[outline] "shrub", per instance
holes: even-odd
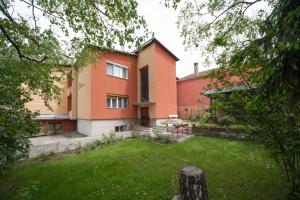
[[[154,133],[155,136],[155,140],[159,141],[160,143],[167,144],[172,143],[172,140],[170,135],[164,134],[162,132],[156,131]]]
[[[140,138],[141,136],[141,132],[137,130],[133,130],[132,132],[131,130],[131,138]]]
[[[51,151],[47,153],[43,153],[36,157],[36,160],[45,161],[49,159],[54,155],[56,154],[52,151]]]
[[[235,118],[229,115],[223,115],[225,116],[220,116],[222,117],[218,118],[218,124],[222,125],[223,126],[228,126],[235,123],[236,122]]]
[[[100,140],[97,140],[97,139],[87,144],[85,147],[87,150],[93,150],[97,148],[97,147],[101,145],[101,144]]]
[[[110,144],[115,143],[122,140],[123,138],[117,136],[115,132],[111,131],[108,135],[104,135],[102,140],[104,144]]]
[[[207,112],[206,112],[202,115],[204,116],[199,116],[197,120],[198,124],[199,125],[203,125],[207,123],[210,119],[211,117],[211,113]]]

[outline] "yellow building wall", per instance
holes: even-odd
[[[36,95],[32,95],[32,98],[33,100],[25,105],[26,108],[32,111],[37,111],[41,114],[66,114],[68,113],[67,108],[67,102],[68,88],[67,77],[65,77],[65,79],[60,83],[56,83],[57,85],[58,86],[63,89],[60,96],[60,103],[56,102],[58,101],[53,101],[49,102],[51,109],[48,108],[45,104],[43,100],[40,96]],[[61,74],[56,74],[59,75]]]
[[[95,63],[91,63],[81,69],[80,70],[78,73],[77,78],[78,76],[77,83],[77,118],[80,119],[91,119],[91,71],[92,67],[95,67]]]
[[[138,69],[137,76],[138,97],[138,101],[139,103],[141,98],[140,83],[141,85],[140,69],[146,66],[148,66],[149,80],[149,101],[151,102],[155,102],[156,98],[156,79],[155,72],[156,74],[155,57],[155,45],[154,43],[149,46],[141,51],[138,56],[137,69]],[[155,118],[156,114],[155,103],[154,105],[146,106],[149,107],[149,117],[151,118]],[[140,119],[140,109],[138,109],[138,116]]]
[[[78,107],[77,109],[78,102],[77,104],[78,98],[78,90],[77,92],[78,86],[78,72],[75,70],[73,70],[72,73],[72,83],[71,92],[72,96],[71,103],[72,104],[71,108],[71,112],[70,119],[74,120],[77,119],[77,115],[78,109],[77,111]]]

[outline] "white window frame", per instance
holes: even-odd
[[[106,107],[112,109],[128,109],[129,99],[128,97],[115,96],[111,96],[107,95],[106,98]],[[113,107],[113,102],[112,104],[113,99],[116,99],[116,107]],[[127,99],[127,107],[125,107],[125,100],[123,99]],[[119,103],[121,100],[121,107],[119,107]],[[108,100],[109,98],[109,102],[107,105]]]
[[[128,67],[120,64],[109,61],[105,61],[107,62],[106,69],[106,75],[107,75],[119,78],[128,80]],[[108,73],[108,67],[109,65],[107,64],[111,64],[113,66],[112,75]],[[118,68],[119,68],[119,75],[115,74],[115,67]],[[123,72],[124,68],[126,71],[126,77],[123,77]]]

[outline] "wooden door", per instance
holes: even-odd
[[[142,108],[141,109],[141,126],[149,126],[150,124],[149,109],[148,107],[144,107]]]

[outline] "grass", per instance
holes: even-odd
[[[269,153],[262,145],[248,141],[236,141],[223,139],[200,137],[196,137],[191,140],[181,144],[160,144],[137,140],[128,141],[87,152],[76,154],[59,156],[43,162],[39,161],[27,161],[19,164],[0,180],[0,198],[9,199],[42,199],[57,200],[62,199],[66,200],[70,199],[135,200],[149,199],[158,200],[169,200],[179,191],[178,180],[178,172],[186,165],[196,165],[205,170],[209,197],[210,199],[251,200],[268,200],[285,199],[287,192],[287,186],[276,163],[272,159]]]

